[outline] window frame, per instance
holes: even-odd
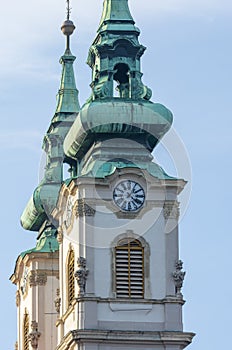
[[[136,300],[148,299],[151,298],[151,292],[149,279],[150,277],[150,249],[149,245],[144,238],[136,234],[133,231],[129,230],[124,233],[117,236],[113,241],[111,245],[112,259],[112,296],[117,299],[123,299],[135,301]],[[121,297],[117,296],[117,285],[116,280],[117,276],[116,265],[116,250],[118,247],[120,242],[125,239],[133,241],[138,241],[140,245],[143,252],[143,267],[142,265],[143,272],[143,298],[139,297],[140,298],[132,297]]]
[[[72,304],[72,303],[75,298],[75,275],[74,277],[75,269],[75,253],[73,248],[70,248],[70,249],[67,255],[67,270],[66,268],[67,274],[67,308],[69,308]]]
[[[115,248],[115,267],[116,269],[115,274],[116,296],[117,298],[140,299],[144,299],[144,249],[142,246],[140,241],[129,238],[125,238],[127,239],[120,240]],[[133,261],[133,257],[140,261],[138,262]],[[133,277],[133,273],[135,273],[139,276]],[[125,263],[125,259],[127,259],[127,266]],[[127,285],[124,283],[127,279]]]
[[[25,311],[23,322],[23,348],[24,350],[28,350],[30,349],[29,338],[29,314],[26,312]]]

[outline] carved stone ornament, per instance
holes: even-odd
[[[15,350],[18,350],[18,341],[16,341],[15,346]]]
[[[60,229],[58,230],[57,239],[57,240],[60,245],[63,241],[63,234],[61,230]]]
[[[35,270],[31,270],[30,272],[29,279],[29,283],[30,287],[37,286],[37,285],[42,286],[46,285],[47,279],[47,274],[44,272]]]
[[[54,302],[56,311],[59,315],[60,311],[61,302],[60,293],[60,289],[57,289],[56,296],[57,294],[57,296]]]
[[[110,82],[108,80],[104,81],[97,82],[95,80],[93,90],[95,98],[97,99],[100,98],[100,99],[103,98],[111,97],[112,95],[112,90]]]
[[[27,292],[28,281],[29,271],[28,267],[25,267],[22,279],[21,287],[20,289],[23,295],[25,295]]]
[[[165,202],[163,207],[164,217],[166,220],[170,219],[174,219],[178,220],[179,218],[180,212],[179,207],[179,203],[175,201],[171,201],[169,202]]]
[[[77,283],[79,287],[79,291],[78,295],[79,297],[83,297],[85,294],[86,282],[89,270],[86,268],[86,259],[82,257],[79,257],[77,261],[77,264],[79,268],[75,273],[75,278],[77,279]]]
[[[72,222],[72,215],[73,205],[72,200],[69,196],[67,203],[66,212],[66,216],[65,225],[67,229],[71,224]]]
[[[20,306],[20,302],[21,298],[20,299],[20,294],[19,290],[17,290],[16,295],[16,306],[19,307]]]
[[[150,100],[152,96],[152,90],[143,84],[141,80],[141,76],[134,77],[136,78],[131,79],[132,83],[132,95],[134,99],[139,99],[141,98],[146,100]]]
[[[76,217],[93,216],[95,215],[95,210],[88,205],[85,201],[84,199],[78,199],[76,202],[75,209],[75,213]]]
[[[172,274],[176,288],[176,293],[177,297],[182,297],[181,288],[182,290],[183,283],[185,276],[186,272],[184,271],[182,271],[183,266],[183,262],[180,260],[179,259],[176,263],[176,269]]]
[[[31,323],[31,327],[32,331],[30,332],[28,336],[29,342],[30,342],[33,349],[38,349],[38,345],[39,339],[41,335],[41,334],[38,330],[38,323],[36,321],[32,321]]]

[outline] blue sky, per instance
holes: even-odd
[[[228,0],[154,0],[129,0],[131,11],[141,32],[140,42],[148,48],[142,60],[143,82],[153,89],[153,100],[164,104],[174,112],[174,128],[182,141],[191,165],[191,172],[179,158],[177,149],[178,175],[190,181],[186,192],[191,195],[184,206],[180,226],[180,255],[187,273],[183,291],[186,302],[184,309],[184,329],[198,333],[188,350],[200,350],[206,348],[213,350],[226,347],[230,341],[231,307],[229,301],[232,293],[231,270],[231,253],[232,239],[230,228],[231,188],[229,184],[231,168],[231,136],[232,128],[231,115],[232,55],[232,3]],[[64,51],[65,40],[59,28],[65,17],[65,0],[36,1],[22,0],[20,2],[13,0],[9,5],[5,2],[1,5],[0,26],[1,53],[0,58],[0,109],[1,125],[0,132],[1,182],[2,186],[1,221],[2,251],[0,255],[0,274],[1,280],[0,349],[13,350],[16,337],[15,287],[7,280],[13,271],[15,261],[19,253],[35,245],[36,234],[22,230],[19,221],[20,215],[39,180],[42,138],[54,113],[56,103],[55,98],[58,89],[61,70],[58,60]],[[72,51],[77,57],[75,68],[77,85],[80,92],[80,100],[83,104],[90,93],[89,85],[91,78],[90,69],[85,63],[89,46],[95,35],[102,8],[102,0],[72,0],[72,16],[77,28],[72,38]],[[171,132],[164,141],[167,151],[161,145],[154,153],[160,164],[172,175],[176,170],[168,155],[173,148]]]

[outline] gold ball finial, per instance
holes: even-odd
[[[63,24],[62,23],[61,29],[64,35],[68,36],[72,35],[75,29],[75,25],[73,23],[70,19],[71,10],[70,5],[70,0],[66,0],[67,4],[67,9],[66,7],[67,13],[67,17]]]
[[[72,35],[75,29],[75,26],[71,20],[67,19],[68,20],[65,20],[61,27],[61,29],[64,35],[68,36]]]

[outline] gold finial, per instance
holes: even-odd
[[[61,27],[63,34],[67,36],[67,45],[66,50],[69,50],[70,48],[70,44],[69,39],[70,35],[72,35],[75,29],[75,25],[73,23],[70,19],[71,9],[70,4],[70,0],[66,0],[67,4],[66,11],[67,9],[67,19],[66,19]]]

